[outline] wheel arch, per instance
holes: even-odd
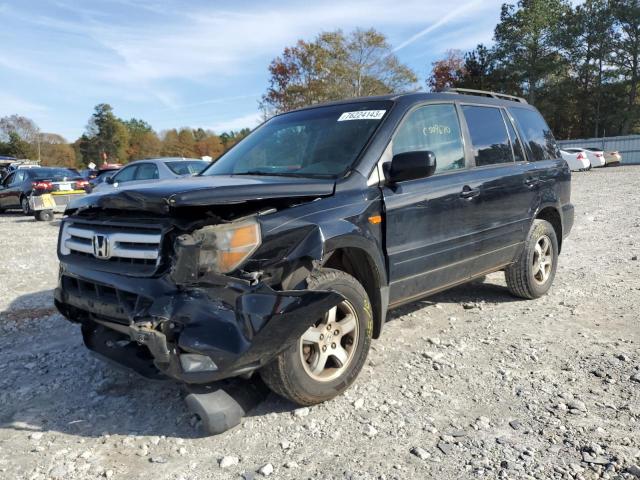
[[[559,253],[560,253],[562,246],[563,235],[562,218],[560,213],[557,207],[552,205],[548,205],[540,208],[536,214],[534,219],[544,220],[550,223],[554,229],[557,238],[558,246]]]
[[[388,306],[388,289],[385,272],[381,265],[369,251],[361,246],[342,244],[328,250],[322,261],[322,266],[343,271],[353,276],[363,287],[368,294],[372,310],[372,316],[374,321],[373,338],[379,338],[385,320]]]

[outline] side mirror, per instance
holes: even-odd
[[[435,173],[437,163],[435,154],[430,151],[412,151],[398,154],[393,157],[392,161],[386,170],[387,180],[391,183],[395,183],[403,181],[429,177]]]
[[[113,184],[114,183],[114,179],[113,176],[108,176],[105,180],[105,182],[109,184]]]

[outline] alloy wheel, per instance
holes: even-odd
[[[323,318],[305,332],[300,339],[300,355],[306,373],[314,380],[324,382],[333,380],[341,375],[346,369],[355,355],[359,334],[359,323],[354,307],[345,300],[328,311]]]
[[[551,240],[547,235],[543,235],[537,240],[535,247],[532,264],[533,268],[533,276],[536,283],[543,284],[547,281],[551,274],[553,263],[553,249]]]

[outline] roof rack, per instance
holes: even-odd
[[[460,88],[449,88],[444,91],[446,93],[453,93],[471,95],[478,95],[485,96],[498,99],[504,99],[518,102],[527,104],[528,102],[524,98],[516,96],[495,92],[474,89]]]

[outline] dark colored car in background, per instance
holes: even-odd
[[[95,187],[106,181],[106,179],[114,175],[120,168],[120,167],[116,168],[110,168],[102,169],[95,171],[89,176],[88,183],[85,188],[86,193],[91,193]]]
[[[498,94],[457,90],[453,93],[389,95],[314,106],[272,117],[198,176],[177,181],[162,181],[81,197],[71,204],[61,226],[58,249],[61,271],[54,304],[67,319],[81,324],[85,345],[100,355],[151,377],[167,376],[189,384],[205,384],[230,377],[258,374],[274,392],[299,404],[310,405],[330,399],[350,386],[365,363],[371,340],[380,336],[389,309],[496,271],[504,271],[510,293],[529,300],[546,294],[553,281],[562,242],[573,226],[574,210],[570,201],[571,175],[549,128],[537,110],[523,100]]]
[[[61,191],[83,190],[87,182],[76,169],[53,167],[18,168],[2,180],[0,187],[0,212],[9,209],[21,209],[26,216],[32,214],[29,204],[29,196]]]

